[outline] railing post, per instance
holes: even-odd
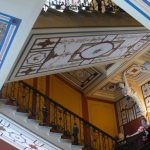
[[[48,111],[45,103],[44,106],[43,105],[41,112],[42,110],[42,123],[39,124],[43,126],[44,126],[48,125],[46,123],[47,121]]]
[[[76,123],[74,121],[73,130],[73,143],[74,145],[78,145],[79,144],[78,137],[79,130]]]
[[[51,111],[50,108],[51,104],[46,98],[45,101],[48,113],[47,114],[46,126],[47,124],[49,126],[51,118],[49,117],[51,117],[50,112]],[[46,90],[46,94],[49,98],[50,96],[50,84],[51,80],[50,82],[50,76],[46,76],[46,85],[45,86]]]
[[[0,90],[0,98],[2,98],[2,90]]]
[[[35,91],[33,91],[32,99],[32,103],[30,113],[28,117],[30,119],[36,119],[36,105],[37,95]]]
[[[83,135],[84,134],[83,138],[84,136],[84,141],[85,147],[89,145],[90,145],[91,141],[90,134],[90,127],[88,126],[89,125],[84,122],[83,123],[83,133],[84,131]],[[84,119],[88,122],[89,121],[89,117],[88,112],[89,114],[88,109],[88,103],[86,97],[85,98],[84,94],[82,94],[82,114]]]
[[[19,107],[17,108],[17,112],[22,112],[27,113],[25,105],[26,101],[26,88],[22,83],[21,85],[21,95],[19,100],[20,104],[19,102]]]
[[[14,107],[16,99],[14,99],[14,96],[15,84],[16,83],[12,82],[10,88],[9,97],[7,98],[9,98],[7,102],[5,103],[8,105],[13,105]]]
[[[83,123],[83,126],[84,130],[83,128],[84,136],[84,147],[86,148],[90,146],[91,145],[91,141],[90,130],[90,126],[88,126],[88,124]]]

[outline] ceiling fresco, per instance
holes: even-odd
[[[98,98],[101,98],[113,101],[115,101],[121,98],[122,96],[121,91],[120,93],[120,88],[119,88],[117,83],[112,83],[114,82],[110,81],[106,83],[107,84],[102,87],[98,89],[91,94],[92,95]]]
[[[117,84],[110,82],[108,83],[103,87],[100,89],[103,90],[111,92],[117,92],[118,91],[118,87]]]
[[[58,35],[51,33],[42,33],[46,30],[39,34],[32,34],[26,46],[22,55],[22,59],[18,63],[17,68],[10,79],[12,80],[16,80],[31,77],[42,75],[51,74],[73,70],[90,67],[90,66],[102,64],[110,64],[117,61],[124,59],[128,59],[140,51],[145,45],[150,43],[150,33],[145,32],[133,33],[108,33],[102,33],[104,34],[98,32],[93,35],[82,33],[79,35],[68,33],[64,34],[58,34]],[[37,31],[38,33],[38,28]]]
[[[90,68],[78,70],[64,73],[60,74],[60,78],[61,77],[76,87],[80,90],[82,91],[83,90],[96,80],[98,78],[103,74],[95,68],[93,67],[94,68]]]
[[[131,31],[121,32],[116,33],[106,32],[91,32],[91,34],[87,33],[86,31],[82,33],[76,33],[66,32],[66,35],[58,30],[58,33],[54,32],[50,33],[51,30],[47,29],[40,29],[34,29],[31,33],[30,37],[26,43],[25,47],[23,49],[22,58],[18,61],[14,71],[8,80],[17,80],[24,79],[53,74],[56,74],[67,82],[68,82],[77,89],[84,93],[88,96],[112,101],[115,101],[123,97],[118,87],[118,83],[123,81],[121,77],[123,72],[126,71],[127,73],[127,78],[137,84],[142,84],[144,80],[149,78],[150,76],[144,73],[142,73],[140,68],[143,67],[144,62],[150,60],[150,53],[148,52],[150,44],[150,33],[143,30],[139,30],[135,32]]]
[[[110,80],[107,80],[107,76],[106,79],[107,81],[105,85],[99,88],[99,85],[101,85],[101,83],[100,81],[95,91],[91,92],[90,94],[96,97],[102,98],[104,95],[105,92],[105,98],[109,100],[114,101],[118,100],[123,97],[123,96],[120,91],[120,88],[118,87],[118,83],[123,82],[122,80],[122,76],[123,72],[126,72],[127,79],[129,80],[131,87],[132,85],[133,84],[139,86],[140,86],[146,82],[147,81],[149,81],[150,75],[150,73],[146,73],[141,71],[143,69],[145,69],[145,67],[141,64],[135,61],[135,62],[129,65],[127,66],[129,67],[123,67],[124,69],[118,73],[116,73],[114,77]],[[142,62],[143,61],[144,63],[144,59],[142,55],[139,59],[143,58]],[[149,59],[150,61],[150,56]],[[118,69],[119,71],[119,68]]]
[[[127,78],[139,84],[140,83],[141,85],[144,81],[143,78],[144,80],[147,75],[150,77],[150,74],[146,72],[143,72],[144,69],[144,71],[147,70],[143,65],[135,61],[134,63],[130,64],[130,66],[129,66],[119,74],[118,73],[118,77],[116,76],[116,80],[117,82],[117,77],[118,79],[118,83],[121,79],[122,80],[121,78],[119,81],[119,77],[121,77],[123,73],[123,72],[127,72],[126,73]]]
[[[132,64],[126,71],[128,77],[130,77],[135,78],[141,74],[142,74],[141,69],[141,67],[137,64]]]
[[[118,83],[122,82],[122,78],[121,77],[123,72],[126,71],[127,73],[127,78],[138,83],[139,82],[141,82],[142,85],[142,78],[146,77],[145,76],[145,73],[141,72],[141,68],[145,68],[143,66],[137,63],[133,63],[120,73],[113,78],[114,79],[108,82],[102,87],[94,92],[94,96],[95,95],[99,94],[98,95],[102,92],[104,93],[104,92],[108,93],[109,91],[109,94],[114,96],[115,97],[119,95],[119,99],[121,95],[120,93],[120,89],[118,85]],[[97,70],[99,69],[95,67],[96,68],[92,67],[94,68],[90,68],[78,70],[67,72],[59,74],[59,76],[66,80],[66,81],[70,83],[74,86],[78,88],[79,90],[84,91],[85,89],[85,88],[89,87],[95,82],[97,82],[97,79],[101,78],[101,77],[105,74]],[[106,69],[108,69],[109,68],[107,64]],[[112,65],[113,64],[109,65],[112,66]]]

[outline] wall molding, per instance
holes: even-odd
[[[113,104],[117,103],[112,101],[106,100],[104,100],[96,98],[86,96],[86,99],[89,101],[94,101],[106,103]]]

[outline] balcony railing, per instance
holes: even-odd
[[[43,9],[45,12],[49,9],[52,9],[62,12],[66,10],[68,10],[76,12],[82,11],[91,12],[109,13],[125,12],[122,9],[117,6],[110,0],[46,0],[45,4],[43,8]]]

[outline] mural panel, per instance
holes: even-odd
[[[12,16],[7,15],[0,12],[0,70],[2,66],[4,61],[5,61],[5,58],[9,50],[9,48],[11,44],[12,43],[18,28],[21,22],[21,20]]]
[[[78,68],[78,69],[92,65],[104,63],[108,63],[113,61],[120,60],[125,58],[128,59],[135,54],[139,52],[144,45],[150,43],[150,33],[141,33],[127,34],[123,33],[117,34],[109,34],[97,35],[101,33],[97,33],[96,35],[91,35],[75,36],[71,36],[68,33],[60,35],[50,34],[32,35],[28,44],[27,44],[23,58],[18,64],[17,69],[13,75],[17,79],[29,76],[32,77],[39,74],[51,74],[54,72],[59,72],[58,70],[64,71],[69,70],[73,70],[73,68]]]
[[[148,82],[143,85],[142,85],[141,89],[142,88],[143,95],[145,102],[146,107],[149,113],[150,111],[150,81]]]

